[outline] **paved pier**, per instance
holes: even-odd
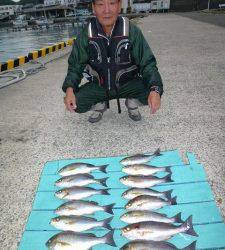
[[[142,29],[151,47],[157,58],[159,67],[165,86],[165,93],[163,97],[161,110],[156,115],[150,115],[148,107],[141,108],[143,119],[138,124],[129,119],[123,102],[122,107],[122,113],[118,115],[116,102],[111,102],[111,108],[104,115],[103,119],[98,124],[91,124],[87,122],[89,113],[79,115],[66,112],[63,103],[63,95],[61,87],[67,68],[67,57],[62,58],[47,65],[47,69],[27,78],[19,83],[7,87],[0,90],[0,105],[1,109],[0,130],[0,182],[1,214],[0,221],[1,227],[0,236],[0,243],[1,249],[16,249],[21,238],[24,227],[30,211],[43,166],[46,161],[57,159],[88,157],[114,156],[124,154],[133,154],[139,152],[153,152],[158,146],[162,150],[179,149],[186,161],[185,152],[190,151],[196,154],[199,160],[204,166],[216,199],[224,217],[225,215],[225,172],[224,168],[225,146],[225,59],[225,28],[174,14],[155,14],[138,20],[139,25]]]

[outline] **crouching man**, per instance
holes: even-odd
[[[121,9],[121,0],[93,0],[92,5],[93,11],[95,18],[90,19],[89,23],[81,32],[74,43],[74,45],[68,61],[68,71],[62,88],[65,93],[64,102],[67,109],[72,112],[83,113],[91,110],[93,111],[89,118],[89,122],[98,122],[102,117],[104,112],[109,106],[109,101],[113,99],[117,99],[118,108],[118,112],[121,113],[120,104],[120,99],[124,97],[129,117],[135,121],[141,120],[141,115],[138,109],[138,105],[149,105],[151,113],[155,113],[160,108],[161,98],[163,91],[163,86],[161,78],[156,65],[156,60],[140,29],[126,18],[119,16]],[[91,77],[89,82],[79,87],[84,69],[88,70]]]

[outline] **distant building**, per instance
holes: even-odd
[[[144,12],[157,11],[161,11],[170,9],[170,0],[122,0],[122,11],[123,13],[132,12],[138,12],[136,13]]]
[[[76,0],[44,0],[44,6],[52,6],[63,5],[65,6],[74,5],[76,6],[78,1]]]
[[[17,12],[21,11],[22,7],[22,5],[4,5],[0,6],[0,16],[6,15],[11,16],[15,15]]]
[[[207,9],[208,7],[208,3],[211,4],[209,5],[210,9],[215,9],[219,8],[219,4],[225,4],[225,0],[171,0],[171,10],[176,11],[187,11],[200,10]]]

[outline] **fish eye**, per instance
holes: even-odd
[[[60,221],[60,218],[58,217],[54,219],[58,222]]]
[[[130,227],[128,227],[127,226],[126,231],[130,231]]]

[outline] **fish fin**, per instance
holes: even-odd
[[[114,230],[111,231],[104,236],[105,240],[105,243],[109,245],[117,247],[116,246],[116,245],[113,238]]]
[[[104,207],[105,212],[106,212],[110,214],[114,214],[112,208],[113,210],[113,208],[115,204],[115,203],[108,205]]]
[[[106,168],[110,165],[108,164],[104,165],[99,166],[99,170],[104,173],[107,173]]]
[[[166,172],[173,174],[172,173],[171,167],[165,167]]]
[[[165,197],[169,200],[171,200],[171,196],[173,189],[169,190],[164,192]]]
[[[173,197],[170,201],[170,204],[173,205],[177,205],[177,200],[176,202],[177,196]]]
[[[195,241],[193,242],[189,245],[186,247],[182,249],[184,250],[195,250],[196,248],[196,242],[198,241]]]
[[[186,221],[182,224],[182,227],[187,228],[188,228],[188,230],[184,232],[187,234],[194,236],[198,236],[198,235],[194,230],[192,222],[192,215],[188,217]]]
[[[175,223],[183,223],[184,222],[181,218],[181,212],[172,217],[173,218]]]
[[[101,192],[100,193],[103,195],[110,195],[108,192],[109,189],[103,189],[99,191]]]
[[[171,178],[172,173],[170,173],[163,178],[165,178],[165,182],[173,182],[173,180]]]
[[[111,220],[112,222],[113,217],[110,217],[108,218],[103,221],[103,225],[102,226],[107,229],[112,230],[112,228],[110,224]]]
[[[106,180],[107,182],[108,176],[107,178],[99,179],[98,180],[99,183],[104,186],[107,187]]]
[[[160,152],[160,148],[158,148],[153,154],[154,156],[158,156],[162,155]]]

